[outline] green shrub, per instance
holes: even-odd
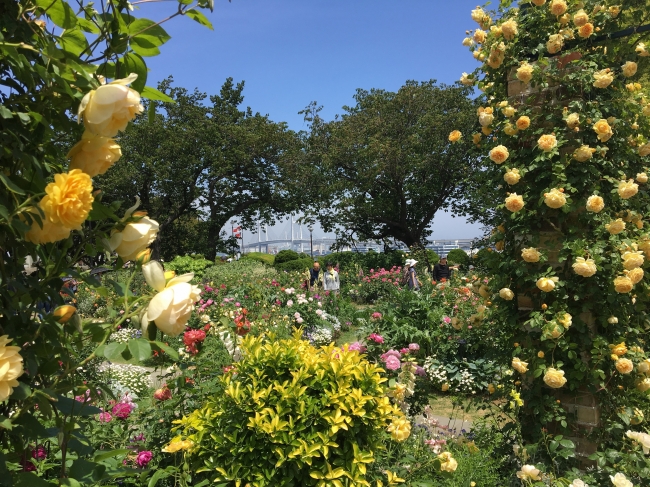
[[[250,260],[263,263],[270,266],[274,265],[275,261],[275,256],[271,254],[256,252],[252,252],[243,255],[240,260]]]
[[[192,254],[194,255],[177,256],[170,262],[163,263],[166,270],[172,270],[179,274],[183,274],[193,272],[196,278],[201,278],[207,268],[214,265],[214,262],[206,259],[201,254]]]
[[[216,285],[224,284],[231,285],[245,279],[248,283],[258,279],[271,278],[276,277],[278,273],[275,269],[255,260],[245,260],[238,261],[222,264],[218,264],[208,268],[203,275],[203,282],[212,283]]]
[[[166,449],[173,451],[192,444],[196,446],[187,453],[191,471],[205,472],[213,482],[233,481],[240,485],[248,483],[257,487],[335,485],[366,485],[366,465],[375,462],[375,453],[389,437],[386,430],[389,425],[398,429],[394,434],[404,440],[410,428],[399,411],[385,395],[384,378],[379,367],[369,363],[360,353],[327,347],[317,348],[309,345],[297,335],[290,339],[278,340],[272,336],[267,340],[249,335],[242,343],[243,358],[237,365],[236,373],[225,374],[221,380],[225,393],[210,396],[204,406],[181,420],[182,435],[175,438]],[[342,479],[332,484],[327,479]]]
[[[285,271],[289,272],[296,271],[304,271],[310,268],[313,264],[313,260],[310,258],[302,258],[295,260],[291,260],[281,264],[276,264],[275,267],[278,271]]]
[[[274,261],[276,265],[284,263],[290,261],[299,259],[300,257],[298,253],[292,250],[282,250],[276,255]]]
[[[470,262],[470,258],[466,252],[460,249],[453,249],[448,253],[447,258],[449,264],[459,264],[462,266],[467,266]]]
[[[348,270],[357,266],[366,270],[373,269],[377,270],[383,268],[388,270],[394,266],[403,266],[406,258],[403,252],[399,251],[384,252],[380,253],[372,251],[373,252],[363,253],[347,251],[348,252],[338,252],[317,258],[323,266],[330,261],[339,265],[341,270]]]

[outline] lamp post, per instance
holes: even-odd
[[[310,238],[310,255],[313,261],[313,230],[312,226],[309,226]]]

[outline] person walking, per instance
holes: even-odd
[[[317,290],[323,283],[323,276],[321,270],[319,261],[315,261],[312,268],[307,272],[309,273],[308,280],[308,288],[311,292],[311,290]]]
[[[434,281],[450,280],[452,275],[452,269],[447,262],[447,258],[444,254],[440,259],[439,263],[435,264],[434,269]]]
[[[417,261],[413,259],[407,259],[405,266],[404,275],[403,279],[408,288],[415,291],[420,290],[421,284],[417,277],[417,273],[415,267]]]
[[[326,291],[330,291],[331,293],[338,294],[340,289],[340,281],[338,272],[335,270],[332,262],[328,262],[326,265],[327,270],[325,272],[323,276],[323,289]]]

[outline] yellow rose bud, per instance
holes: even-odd
[[[444,392],[448,391],[450,386],[448,383],[443,383],[441,387],[441,390]]]
[[[462,135],[460,131],[456,130],[455,130],[451,132],[449,136],[449,141],[453,143],[457,142],[461,139]]]
[[[539,351],[537,355],[539,359],[540,358],[544,358],[545,357],[545,353],[543,351]]]
[[[74,314],[78,310],[74,306],[70,305],[63,305],[58,307],[53,311],[53,315],[58,323],[66,323]]]

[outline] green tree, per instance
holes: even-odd
[[[396,92],[374,89],[369,91],[358,89],[355,96],[356,106],[344,107],[345,115],[327,123],[318,116],[319,109],[314,103],[304,112],[311,125],[311,132],[305,135],[306,155],[311,171],[308,177],[320,183],[311,185],[310,201],[318,201],[312,211],[327,231],[336,231],[340,241],[363,239],[382,241],[398,240],[409,246],[421,245],[432,232],[430,226],[436,212],[448,208],[464,213],[464,199],[468,178],[477,170],[478,162],[463,145],[449,142],[450,126],[469,134],[475,115],[475,107],[467,87],[439,85],[434,81],[419,83],[410,80]]]

